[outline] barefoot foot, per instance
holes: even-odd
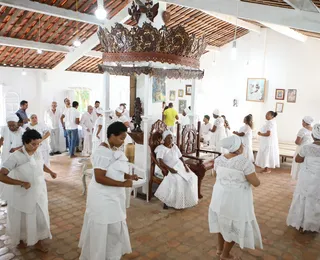
[[[25,241],[20,240],[20,242],[17,247],[19,249],[23,249],[27,248],[27,244],[25,243],[23,242]]]
[[[45,247],[42,243],[42,241],[38,241],[35,245],[35,247],[34,245],[35,249],[43,253],[47,253],[49,251],[47,247]]]

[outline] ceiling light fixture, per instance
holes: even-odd
[[[24,49],[22,49],[23,53],[22,60],[22,65],[23,67],[22,72],[22,76],[26,76],[27,74],[26,70],[25,72],[24,58]]]
[[[101,20],[105,20],[107,17],[107,13],[105,9],[101,6],[100,7],[98,3],[98,7],[95,12],[95,17],[96,15],[97,19]]]
[[[237,41],[236,43],[237,31],[238,16],[239,8],[239,0],[237,0],[237,12],[236,21],[235,30],[234,39],[232,45],[231,56],[231,60],[236,60],[237,58]]]
[[[76,37],[74,41],[73,40],[73,44],[75,47],[79,47],[81,45],[81,41],[79,39],[79,32],[78,27],[78,23],[76,20]],[[78,17],[78,0],[76,0],[76,11]]]

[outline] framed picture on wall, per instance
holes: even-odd
[[[274,110],[278,113],[283,113],[284,103],[277,102],[276,105],[276,109]]]
[[[278,100],[284,100],[285,98],[285,89],[276,89],[275,94],[275,99]]]
[[[287,98],[287,102],[292,103],[296,103],[297,94],[297,90],[295,89],[288,89]]]
[[[187,106],[187,101],[185,100],[179,100],[179,113],[182,114],[184,110]]]
[[[247,82],[246,95],[246,99],[247,101],[260,102],[264,102],[265,97],[266,83],[266,79],[262,78],[248,78]]]
[[[171,101],[175,101],[176,97],[176,91],[170,91],[169,96],[169,100]]]
[[[186,85],[186,90],[185,91],[186,95],[192,95],[192,85]]]
[[[161,78],[162,77],[153,77],[152,90],[152,101],[153,103],[157,103],[161,102],[166,101],[166,88],[165,77]]]
[[[184,90],[183,89],[179,89],[178,92],[178,97],[183,97],[184,95]]]

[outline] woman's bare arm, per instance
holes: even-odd
[[[162,159],[158,159],[161,166],[162,166],[170,172],[172,173],[176,173],[178,172],[174,169],[165,164],[163,160]]]
[[[209,131],[214,132],[216,131],[216,127],[215,124],[211,130]]]
[[[50,136],[50,132],[48,131],[43,135],[42,140],[43,141],[49,137]]]
[[[295,141],[296,146],[297,145],[301,145],[302,142],[302,138],[297,136],[296,140]]]
[[[258,135],[266,137],[269,137],[271,135],[271,131],[268,131],[265,133],[258,132]]]
[[[9,185],[18,185],[27,189],[31,186],[30,185],[29,183],[14,179],[11,178],[7,176],[9,172],[6,168],[1,168],[0,173],[0,182],[2,182]]]
[[[241,137],[245,135],[245,133],[241,132],[234,131],[233,134],[237,135]]]
[[[257,176],[255,172],[254,172],[250,174],[245,176],[248,182],[255,187],[258,187],[260,185],[260,181]]]
[[[132,187],[132,180],[127,180],[123,182],[114,180],[105,176],[107,172],[106,170],[98,169],[94,169],[95,179],[97,183],[107,186],[118,187]]]
[[[298,154],[297,154],[295,158],[295,162],[298,163],[303,163],[304,161],[304,157],[303,157]]]

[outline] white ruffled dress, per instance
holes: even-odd
[[[251,162],[242,155],[237,156],[229,159],[223,156],[218,157],[215,161],[214,168],[217,174],[216,182],[213,188],[211,203],[209,209],[209,225],[210,233],[221,233],[225,241],[230,242],[234,241],[239,244],[240,248],[246,248],[255,249],[255,247],[263,248],[260,230],[255,216],[252,191],[250,183],[246,179],[245,175],[251,174],[255,172],[255,168],[252,162]]]
[[[217,152],[225,153],[227,152],[226,149],[222,148],[220,145],[220,141],[225,138],[227,137],[226,130],[224,124],[225,122],[223,118],[221,117],[220,117],[215,120],[214,125],[216,128],[215,132],[213,133],[212,134],[210,142],[210,146],[214,148]]]
[[[243,154],[244,156],[252,162],[254,162],[254,158],[252,144],[252,138],[253,138],[252,134],[252,130],[250,126],[246,124],[240,128],[239,133],[244,133],[244,136],[241,137],[242,143],[244,147]]]
[[[304,161],[301,165],[297,185],[293,197],[291,205],[287,219],[287,225],[295,228],[299,230],[301,228],[306,231],[320,232],[320,146],[315,144],[310,144],[302,147],[299,153],[300,157],[304,157]]]
[[[85,215],[79,243],[79,247],[82,248],[80,260],[120,260],[124,254],[128,254],[132,252],[131,247],[128,229],[126,222],[126,195],[124,187],[116,187],[108,186],[97,183],[94,174],[88,189],[88,195]],[[124,174],[129,172],[128,160],[122,151],[113,151],[103,146],[99,146],[92,155],[93,169],[101,169],[107,171],[105,176],[118,181],[124,181]]]

